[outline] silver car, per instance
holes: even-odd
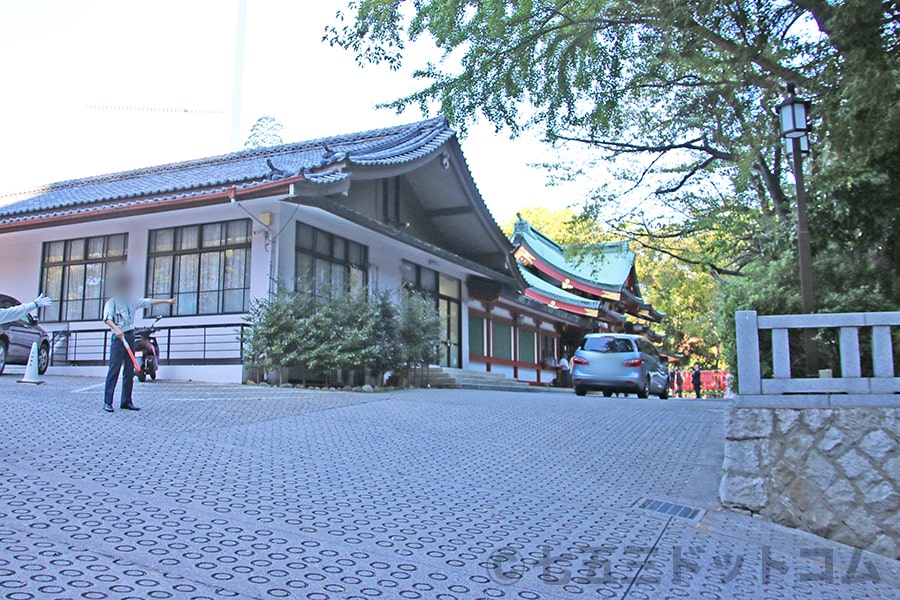
[[[37,319],[29,314],[19,320],[7,323],[0,324],[0,376],[3,372],[7,364],[16,364],[23,365],[27,363],[33,342],[38,344],[38,370],[40,374],[44,374],[49,366],[50,358],[50,338],[46,331],[38,325]],[[0,308],[7,308],[21,304],[17,299],[0,293]]]
[[[647,398],[651,393],[663,399],[668,397],[668,373],[667,364],[652,343],[645,338],[637,335],[598,333],[586,335],[572,360],[572,377],[576,395],[583,396],[590,390],[600,391],[607,397],[615,393],[635,393],[641,398]]]

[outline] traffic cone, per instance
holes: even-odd
[[[38,345],[36,341],[32,346],[28,361],[26,366],[24,378],[18,381],[18,383],[26,383],[39,385],[45,382],[39,379],[38,364]]]

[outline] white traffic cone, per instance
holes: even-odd
[[[39,379],[38,364],[38,345],[36,341],[32,346],[28,361],[26,366],[24,378],[18,381],[18,383],[26,383],[39,385],[45,382]]]

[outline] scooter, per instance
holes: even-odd
[[[157,330],[156,325],[163,316],[158,316],[150,326],[136,328],[134,332],[135,339],[134,350],[135,355],[140,364],[140,370],[136,370],[136,376],[140,382],[145,382],[148,376],[151,380],[156,380],[159,363],[159,346],[154,336]]]

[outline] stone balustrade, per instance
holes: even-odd
[[[804,315],[761,317],[750,311],[737,313],[739,394],[727,415],[725,455],[719,496],[724,505],[847,544],[900,559],[900,389],[894,371],[891,327],[900,325],[900,312],[841,315]],[[788,329],[805,327],[839,327],[841,377],[810,379],[791,378]],[[762,378],[759,354],[759,331],[772,329],[773,377]],[[872,376],[863,378],[860,363],[859,328],[872,327]]]

